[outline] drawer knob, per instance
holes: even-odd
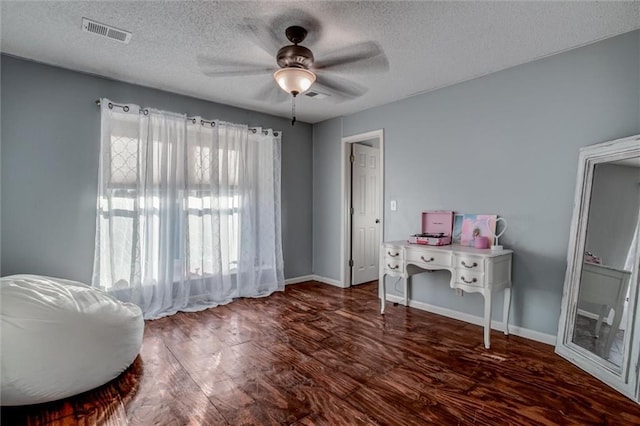
[[[434,258],[432,257],[428,259],[427,259],[423,256],[421,256],[421,260],[428,263],[429,262],[435,261],[434,260]]]
[[[475,277],[470,280],[466,280],[463,276],[461,276],[461,280],[466,283],[468,284],[475,283],[477,282],[477,278],[475,278]]]
[[[399,253],[393,253],[389,251],[386,253],[391,257],[395,257],[399,256]]]
[[[467,268],[473,268],[478,266],[477,262],[472,262],[474,263],[470,265],[466,264],[464,260],[462,261],[461,262],[462,266],[466,267]]]
[[[393,269],[398,269],[399,267],[399,265],[395,265],[393,266],[389,264],[387,264],[387,267],[390,269],[395,270]]]

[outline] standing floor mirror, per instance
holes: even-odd
[[[640,249],[638,245],[640,221],[640,135],[586,147],[580,150],[576,190],[567,261],[567,266],[556,349],[557,353],[635,401],[640,402],[638,371],[640,367],[640,315],[638,311],[638,294]]]

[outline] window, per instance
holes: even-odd
[[[116,250],[121,258],[135,260],[139,253],[139,235],[144,235],[148,229],[157,229],[160,225],[160,211],[169,209],[176,210],[171,214],[179,220],[186,216],[185,226],[187,231],[186,252],[179,250],[174,253],[175,279],[179,279],[184,272],[182,261],[186,261],[186,271],[191,278],[206,276],[219,273],[234,273],[238,262],[240,218],[240,196],[238,192],[239,156],[237,150],[224,150],[200,145],[188,147],[185,168],[185,186],[186,198],[177,193],[175,200],[162,200],[161,173],[165,166],[153,167],[151,174],[154,185],[141,195],[139,181],[145,179],[140,158],[144,157],[138,138],[121,134],[111,136],[108,175],[106,179],[108,196],[101,199],[101,220],[110,220],[115,234]],[[173,146],[164,146],[159,141],[153,141],[151,157],[157,159],[175,155]],[[146,249],[152,251],[154,257],[160,256],[159,240],[153,240]],[[209,254],[218,248],[222,253],[219,261]],[[125,276],[131,272],[128,268],[117,272],[117,276]],[[217,231],[220,235],[219,242],[214,241]],[[181,249],[181,244],[175,244],[176,249]],[[145,215],[137,214],[141,209]],[[125,262],[117,262],[125,267]],[[183,204],[178,199],[185,199]]]
[[[116,297],[141,305],[146,318],[155,318],[183,310],[195,310],[226,303],[239,296],[263,296],[284,288],[280,219],[280,138],[268,131],[250,130],[247,126],[221,122],[212,123],[193,119],[187,120],[186,116],[147,109],[140,114],[131,106],[117,108],[107,100],[102,100],[102,122],[100,171],[93,285],[105,289]]]
[[[188,234],[188,273],[192,276],[205,276],[226,271],[230,273],[237,271],[240,222],[240,194],[238,189],[239,159],[237,150],[224,150],[209,146],[196,145],[189,148],[187,166],[188,173],[186,207]],[[219,244],[222,249],[220,261],[208,255],[216,249],[215,244]],[[213,236],[219,233],[219,243]]]

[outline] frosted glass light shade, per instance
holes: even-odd
[[[279,69],[274,74],[274,78],[280,87],[281,88],[288,93],[296,95],[304,92],[309,89],[316,79],[314,72],[301,68],[288,67]]]

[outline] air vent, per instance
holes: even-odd
[[[127,44],[130,42],[132,34],[129,32],[122,30],[103,24],[97,22],[83,17],[83,22],[82,27],[83,31],[96,34],[103,37],[108,38]]]
[[[308,91],[304,93],[305,96],[316,99],[321,99],[331,96],[329,95],[321,92],[315,91]]]

